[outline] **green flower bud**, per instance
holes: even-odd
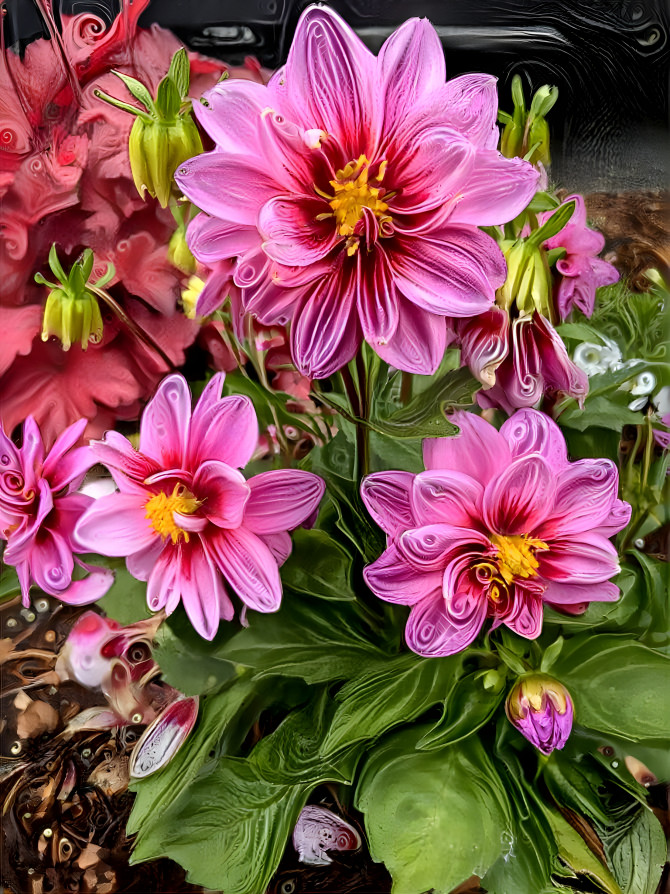
[[[543,86],[534,94],[529,111],[526,107],[521,78],[517,75],[512,79],[512,95],[514,110],[512,115],[502,111],[498,114],[499,121],[505,125],[501,137],[500,150],[504,156],[509,158],[517,156],[522,157],[534,164],[541,163],[546,166],[550,164],[549,137],[549,128],[545,117],[558,99],[558,91],[556,87]]]
[[[58,259],[55,244],[50,251],[49,260],[50,266],[58,281],[50,282],[39,273],[35,275],[36,282],[46,285],[51,289],[45,305],[41,338],[46,342],[52,335],[60,340],[64,351],[68,351],[73,343],[79,343],[84,351],[92,343],[99,343],[103,335],[103,322],[97,298],[87,285],[93,265],[93,252],[87,248],[73,266],[69,274],[66,274]],[[105,275],[94,284],[95,289],[109,282],[114,275],[114,267],[110,264]]]
[[[96,96],[136,116],[129,139],[129,156],[134,183],[140,195],[144,198],[146,192],[158,200],[162,207],[167,207],[172,192],[174,172],[183,162],[204,151],[196,124],[191,115],[191,104],[188,98],[189,80],[189,61],[183,47],[174,55],[168,72],[159,84],[155,99],[141,82],[120,72],[116,72],[131,93],[145,108],[141,109],[98,91],[94,91]]]
[[[515,241],[504,241],[501,246],[507,265],[507,279],[498,291],[496,302],[508,312],[515,303],[521,315],[531,315],[535,309],[550,320],[552,312],[551,296],[552,292],[552,280],[545,251],[531,239],[520,238]]]
[[[185,230],[183,226],[179,226],[171,236],[168,248],[168,258],[173,265],[185,273],[191,274],[195,272],[196,268],[196,261],[189,248],[186,239]]]

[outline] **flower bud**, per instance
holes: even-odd
[[[542,86],[533,96],[529,110],[526,109],[524,94],[521,79],[517,74],[512,81],[512,95],[514,110],[512,115],[503,112],[499,112],[499,119],[505,126],[501,137],[500,150],[504,156],[510,158],[516,156],[522,157],[534,164],[549,165],[551,161],[549,147],[549,129],[545,117],[558,99],[558,91],[556,87]]]
[[[544,249],[532,240],[520,238],[515,241],[504,241],[501,246],[507,265],[507,278],[497,294],[497,304],[508,311],[515,303],[521,315],[531,315],[534,309],[550,320],[552,316],[551,304],[552,280]]]
[[[54,335],[61,341],[63,350],[68,351],[73,343],[79,343],[85,352],[90,343],[100,343],[103,333],[103,322],[97,298],[90,288],[99,288],[111,280],[115,274],[114,267],[110,263],[106,274],[89,288],[88,279],[93,267],[93,252],[87,248],[73,265],[70,273],[66,274],[58,259],[55,243],[50,251],[49,260],[51,270],[57,278],[57,282],[51,282],[39,273],[35,275],[35,281],[51,288],[45,306],[41,337],[44,342]]]
[[[168,257],[171,263],[180,270],[185,273],[191,274],[195,273],[196,267],[196,261],[189,248],[186,239],[185,227],[179,226],[172,235],[168,247]]]
[[[508,719],[538,750],[547,755],[557,748],[563,748],[571,732],[574,713],[573,703],[567,689],[559,682],[550,676],[542,674],[532,674],[519,679],[508,695],[505,706]]]
[[[187,283],[187,288],[182,291],[181,295],[182,307],[184,315],[189,319],[196,319],[197,314],[196,309],[200,295],[206,283],[196,275],[190,277]]]
[[[189,112],[171,122],[159,118],[148,120],[137,119],[133,125],[129,147],[130,162],[136,189],[144,197],[145,191],[158,200],[162,207],[167,207],[172,190],[174,171],[186,160],[202,152],[203,148],[197,128]],[[134,140],[132,132],[137,133]]]

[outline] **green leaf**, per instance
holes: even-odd
[[[457,680],[453,685],[445,701],[443,717],[417,744],[418,749],[431,750],[465,739],[479,729],[492,718],[504,696],[504,689],[497,693],[491,690],[486,690],[483,685],[481,672],[474,672]]]
[[[562,339],[572,339],[578,342],[593,342],[601,344],[605,344],[604,335],[591,325],[581,322],[568,322],[557,325],[556,330]]]
[[[236,674],[234,665],[213,655],[213,651],[221,646],[221,640],[228,638],[235,630],[232,624],[224,626],[213,642],[206,641],[196,633],[183,610],[177,610],[158,630],[154,643],[154,656],[161,669],[163,677],[168,683],[186,695],[199,695],[211,692],[234,678]]]
[[[131,858],[132,863],[167,856],[176,861],[187,870],[189,882],[231,894],[258,894],[265,891],[277,867],[310,789],[307,785],[274,785],[261,778],[256,768],[246,760],[225,757],[210,773],[202,776],[164,811],[153,835],[139,840]]]
[[[127,570],[123,560],[106,559],[99,561],[97,556],[90,560],[95,564],[106,564],[114,570],[114,583],[107,593],[96,604],[111,618],[125,625],[149,618],[153,614],[149,609],[146,602],[146,582],[137,581]]]
[[[638,811],[631,824],[622,829],[618,827],[603,835],[603,842],[609,863],[613,873],[624,894],[648,894],[657,890],[666,858],[666,841],[662,826],[649,808],[643,806]]]
[[[563,817],[558,810],[545,806],[545,814],[550,823],[558,845],[558,852],[561,859],[578,875],[585,875],[600,886],[608,894],[624,894],[611,873],[593,853],[579,834]]]
[[[643,420],[643,415],[638,411],[633,411],[628,408],[631,398],[627,392],[617,392],[613,390],[612,395],[608,397],[601,395],[586,400],[584,411],[575,406],[564,411],[558,420],[560,426],[573,428],[579,431],[585,431],[592,427],[600,427],[620,432],[624,425],[639,425]]]
[[[184,98],[188,95],[190,76],[190,69],[188,57],[185,49],[182,47],[173,55],[167,75],[174,83],[180,98]]]
[[[114,70],[114,72],[123,82],[131,94],[144,105],[147,111],[152,114],[156,114],[156,106],[149,90],[138,80],[119,71]]]
[[[7,602],[21,594],[21,587],[15,569],[11,566],[2,564],[0,574],[0,604]]]
[[[312,596],[341,601],[350,601],[356,598],[351,586],[351,572],[352,560],[351,555],[326,532],[318,529],[310,530],[298,529],[292,533],[293,550],[291,555],[280,571],[284,587]]]
[[[546,192],[538,191],[531,200],[525,211],[535,213],[553,210],[559,206],[559,201],[552,195]]]
[[[466,367],[450,371],[438,378],[401,408],[385,419],[374,419],[373,424],[381,433],[400,438],[442,437],[457,434],[457,427],[447,419],[445,414],[457,408],[471,406],[473,401],[473,396],[481,386]]]
[[[137,794],[127,826],[129,834],[137,833],[136,859],[150,859],[141,855],[144,849],[152,850],[151,842],[161,838],[163,816],[177,797],[186,792],[200,770],[210,759],[210,753],[219,745],[222,734],[246,707],[256,699],[259,690],[257,684],[248,679],[241,679],[222,693],[205,698],[202,703],[200,717],[196,726],[184,744],[171,761],[162,769],[150,776],[140,780],[132,780],[130,787]]]
[[[557,210],[546,220],[542,226],[532,232],[527,238],[528,242],[539,246],[544,242],[558,234],[565,226],[573,215],[576,205],[574,200],[559,206]]]
[[[317,601],[307,602],[286,594],[280,612],[269,615],[252,613],[249,618],[249,627],[234,636],[215,654],[219,657],[253,669],[258,677],[278,676],[298,677],[311,684],[351,677],[365,667],[387,657],[384,652],[365,638],[365,627],[354,604]]]
[[[670,657],[623,636],[601,634],[576,637],[566,644],[555,664],[552,673],[566,685],[575,703],[576,720],[580,725],[608,734],[621,735],[635,742],[647,739],[670,739],[670,715],[668,711],[668,694],[670,690]]]
[[[414,720],[435,704],[443,700],[462,664],[461,657],[425,659],[410,653],[387,659],[380,667],[374,667],[346,683],[335,697],[338,704],[329,732],[323,743],[322,750],[323,755],[331,755],[358,742],[373,739],[393,726]]]
[[[356,805],[364,814],[371,854],[374,860],[384,862],[393,877],[395,894],[445,894],[474,874],[482,876],[509,846],[510,808],[503,784],[478,739],[472,737],[465,746],[453,745],[439,751],[419,752],[415,750],[416,742],[427,729],[420,727],[405,731],[390,738],[374,751],[363,769],[356,793]]]

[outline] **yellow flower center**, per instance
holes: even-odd
[[[506,535],[491,534],[491,541],[498,552],[497,563],[498,573],[506,584],[511,584],[515,578],[528,578],[536,576],[539,563],[534,554],[536,549],[548,549],[548,545],[544,541],[525,535]]]
[[[347,254],[351,256],[358,250],[359,241],[355,234],[356,226],[363,216],[366,207],[382,222],[391,222],[391,217],[385,213],[388,209],[388,205],[379,194],[383,192],[381,186],[370,186],[370,160],[364,155],[360,155],[358,159],[350,162],[344,168],[336,171],[336,179],[329,181],[334,193],[330,195],[315,187],[317,193],[329,201],[333,213],[318,214],[317,219],[321,220],[334,216],[338,232],[341,236],[348,237],[346,246]],[[381,184],[386,172],[387,162],[382,160],[372,181]],[[392,194],[384,192],[384,197],[389,198]]]
[[[171,494],[161,492],[151,497],[145,505],[146,517],[155,531],[163,538],[171,537],[173,544],[183,535],[186,542],[189,542],[189,532],[178,526],[174,518],[174,514],[191,515],[199,508],[200,502],[182,484],[177,484]]]

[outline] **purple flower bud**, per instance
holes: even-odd
[[[509,720],[538,750],[547,755],[557,748],[563,748],[571,732],[575,707],[566,688],[554,678],[541,674],[533,674],[519,680],[512,689],[507,698],[505,708]]]
[[[332,862],[329,852],[336,851],[355,851],[361,847],[361,839],[357,830],[332,811],[316,805],[307,805],[300,814],[293,833],[293,844],[298,854],[298,858],[301,862],[315,866],[325,866]]]

